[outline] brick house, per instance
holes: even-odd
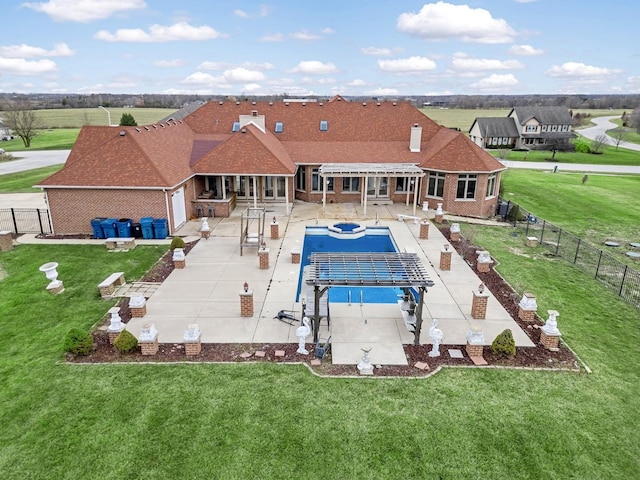
[[[504,148],[531,149],[548,144],[567,141],[574,136],[572,132],[572,117],[567,107],[545,106],[513,107],[507,117],[477,117],[472,124],[469,131],[469,136],[472,141],[483,148]]]
[[[433,208],[440,202],[446,212],[483,218],[495,212],[501,172],[505,167],[461,133],[439,126],[410,104],[402,102],[350,102],[338,96],[327,102],[210,102],[182,115],[179,110],[172,118],[145,127],[83,127],[64,168],[37,185],[44,189],[50,210],[54,232],[58,234],[91,233],[91,218],[106,217],[137,219],[144,216],[167,218],[170,235],[188,219],[204,215],[229,216],[239,203],[285,203],[288,211],[294,201],[326,203],[358,202],[362,205],[399,202]]]

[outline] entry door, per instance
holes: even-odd
[[[285,197],[285,178],[281,176],[276,177],[268,176],[264,178],[264,199],[280,199]]]
[[[172,193],[173,225],[174,229],[178,228],[181,225],[186,222],[186,210],[184,196],[184,189],[183,187]]]
[[[368,198],[376,199],[377,198],[389,198],[389,177],[369,177],[367,183],[367,194]]]

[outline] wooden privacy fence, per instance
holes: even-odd
[[[570,233],[540,218],[513,202],[499,199],[497,214],[502,217],[505,221],[522,230],[527,237],[535,237],[541,246],[545,247],[551,254],[562,258],[572,263],[582,271],[592,276],[636,308],[640,309],[640,272],[615,258],[610,254],[592,245]]]
[[[0,209],[0,231],[9,231],[17,235],[26,233],[47,234],[52,233],[49,213],[48,209],[26,208],[9,208],[7,209]]]

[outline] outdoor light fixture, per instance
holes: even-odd
[[[485,287],[483,283],[481,283],[478,288],[478,291],[481,295],[484,291]]]
[[[447,244],[444,245],[444,250],[447,251],[448,251],[449,245]]]
[[[243,286],[244,290],[244,292],[248,292],[249,286],[247,282],[245,281]]]

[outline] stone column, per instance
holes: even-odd
[[[482,357],[485,340],[482,329],[478,327],[473,327],[467,331],[466,339],[467,337],[466,350],[469,357]]]
[[[490,267],[492,262],[493,262],[490,255],[488,251],[483,250],[476,252],[478,256],[476,267],[477,267],[478,272],[486,273],[490,271]]]
[[[559,351],[559,341],[562,333],[558,330],[556,318],[560,314],[554,310],[548,310],[549,316],[545,324],[541,329],[541,334],[540,343],[547,349],[551,351]]]
[[[443,223],[443,216],[442,203],[437,203],[437,206],[435,216],[435,222],[439,224]]]
[[[425,219],[421,221],[420,225],[419,238],[422,239],[428,239],[429,233],[429,220]]]
[[[240,292],[240,311],[241,317],[252,317],[254,313],[253,291],[249,289],[249,285],[245,281],[243,291]]]
[[[181,269],[185,268],[186,264],[186,257],[184,253],[184,249],[180,248],[175,248],[173,253],[173,257],[172,258],[174,263],[174,267],[177,269]]]
[[[291,248],[291,263],[294,264],[300,264],[301,260],[301,249],[299,246],[295,246]]]
[[[131,316],[135,318],[140,318],[146,316],[146,300],[144,296],[140,295],[135,295],[130,298],[129,303],[129,307],[131,312]]]
[[[477,290],[473,292],[473,298],[472,303],[471,314],[472,318],[477,319],[486,319],[486,312],[488,301],[489,294],[485,292],[485,288],[482,283]]]
[[[0,231],[0,251],[8,251],[12,250],[13,246],[12,232],[8,231]]]
[[[263,244],[263,246],[259,249],[258,253],[259,261],[259,268],[262,269],[268,269],[269,267],[269,253],[270,249],[268,248]]]
[[[199,328],[198,324],[190,324],[185,331],[184,336],[185,355],[189,356],[193,356],[197,355],[201,353],[201,332]]]
[[[158,332],[155,327],[153,323],[145,323],[142,327],[138,342],[141,348],[142,355],[148,356],[151,355],[155,355],[158,351],[159,347],[158,340]]]
[[[441,270],[445,270],[447,271],[451,269],[451,264],[452,252],[448,244],[445,244],[441,251],[440,258],[440,265],[439,265]]]
[[[277,222],[275,217],[273,217],[273,220],[270,226],[270,231],[271,237],[269,237],[273,240],[275,240],[279,239],[279,223]]]
[[[531,293],[524,293],[523,296],[518,305],[518,318],[526,322],[534,322],[537,310],[537,304],[535,295]]]
[[[121,318],[119,315],[120,307],[113,307],[108,310],[108,312],[110,315],[110,324],[107,329],[109,341],[110,344],[113,344],[118,336],[125,328],[125,324],[121,322]]]
[[[452,225],[451,223],[450,234],[450,241],[453,242],[459,242],[461,233],[460,232],[460,225],[457,223],[453,223]]]

